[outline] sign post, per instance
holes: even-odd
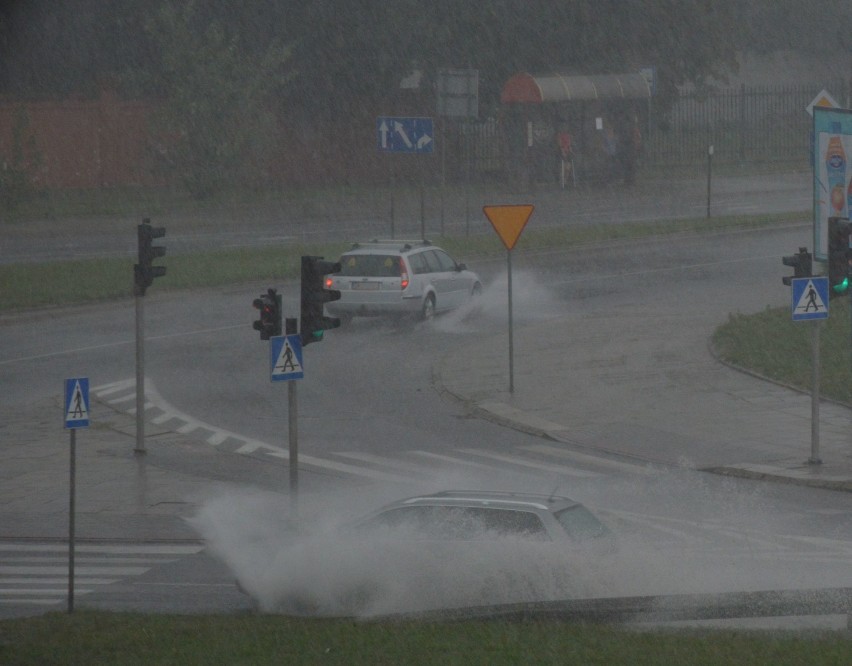
[[[484,206],[483,211],[502,241],[507,250],[508,296],[508,326],[509,348],[509,389],[510,393],[514,391],[513,332],[512,286],[512,266],[511,257],[512,251],[520,235],[534,210],[534,206],[529,204],[523,205],[508,205]]]
[[[819,455],[819,406],[820,384],[820,322],[829,317],[828,277],[805,277],[791,279],[791,304],[793,321],[812,321],[811,339],[812,345],[812,363],[811,446],[811,454],[808,460],[809,464],[822,464]]]
[[[285,323],[285,336],[270,337],[270,378],[273,382],[288,381],[288,449],[289,483],[291,506],[291,512],[294,518],[297,513],[298,497],[298,409],[296,380],[304,377],[302,344],[300,335],[296,333],[297,323],[296,318],[286,318]]]
[[[435,135],[432,117],[399,117],[379,116],[376,121],[377,150],[381,153],[408,154],[430,154],[434,152]],[[391,238],[395,238],[395,207],[394,203],[395,189],[395,170],[389,166],[391,198],[390,211]],[[425,238],[425,221],[422,198],[423,192],[421,183],[421,235]]]
[[[69,495],[69,551],[68,574],[68,612],[72,614],[74,606],[74,570],[75,560],[76,464],[76,428],[89,427],[89,380],[85,377],[65,379],[65,393],[64,406],[65,410],[64,425],[70,432],[70,472]]]

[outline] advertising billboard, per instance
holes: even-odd
[[[817,260],[826,261],[828,250],[828,218],[833,217],[842,217],[849,218],[852,213],[852,144],[852,110],[813,106],[814,135],[812,160],[814,175],[814,255]]]

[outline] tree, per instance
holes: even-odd
[[[261,51],[253,51],[244,44],[251,35],[241,35],[235,30],[228,31],[215,15],[204,15],[195,1],[177,2],[165,0],[147,23],[146,30],[159,55],[159,61],[152,71],[157,73],[157,88],[164,97],[164,103],[155,120],[155,134],[160,137],[157,154],[160,167],[179,179],[193,196],[203,198],[230,184],[249,186],[260,184],[264,177],[264,162],[269,150],[274,149],[275,119],[269,108],[270,97],[291,79],[292,73],[288,71],[291,48],[274,39]]]
[[[513,74],[523,70],[534,73],[568,69],[580,74],[628,72],[647,65],[656,65],[661,89],[672,91],[683,82],[721,76],[735,66],[736,47],[742,42],[741,0],[517,0],[483,0],[479,2],[396,0],[328,0],[291,8],[299,34],[292,35],[299,78],[290,89],[293,99],[319,113],[346,109],[348,99],[383,100],[398,94],[400,81],[415,68],[421,70],[427,90],[440,67],[473,68],[480,70],[481,108],[496,105],[502,85]]]
[[[0,154],[0,208],[10,213],[14,212],[20,205],[35,197],[38,192],[35,179],[42,164],[42,157],[36,146],[35,139],[30,130],[29,119],[22,105],[16,108],[12,132],[11,152],[7,155]]]

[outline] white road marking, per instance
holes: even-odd
[[[653,475],[658,474],[649,465],[637,464],[615,460],[605,457],[586,454],[554,445],[542,444],[535,444],[522,447],[524,450],[584,463],[599,467],[606,467],[634,474]]]
[[[536,469],[551,472],[556,472],[568,476],[573,476],[579,478],[596,478],[601,476],[601,474],[587,471],[583,471],[573,467],[568,467],[551,463],[540,462],[518,457],[484,451],[473,449],[462,449],[461,451],[472,455],[484,457],[518,466]]]

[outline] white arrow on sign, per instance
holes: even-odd
[[[389,129],[387,123],[383,120],[381,124],[379,129],[381,134],[381,145],[382,149],[387,149],[387,135]]]
[[[427,135],[423,135],[417,142],[417,149],[422,150],[424,146],[428,145],[433,139]]]
[[[399,134],[405,144],[410,149],[413,145],[411,141],[407,135],[401,122],[395,121],[394,126],[395,131]]]

